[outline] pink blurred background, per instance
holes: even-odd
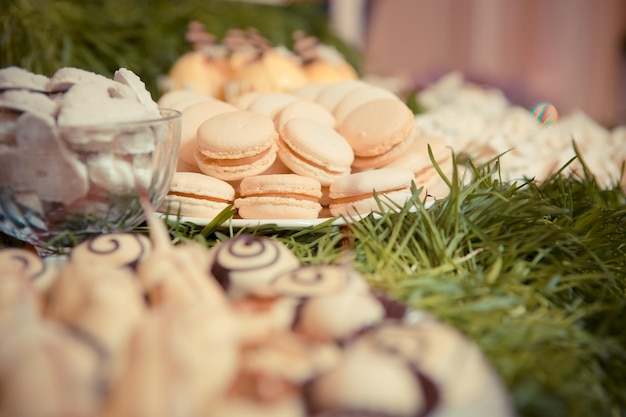
[[[460,69],[468,80],[501,88],[513,103],[529,107],[539,101],[551,101],[563,115],[580,109],[607,127],[626,123],[626,0],[336,0],[330,4],[331,18],[341,37],[364,52],[364,68],[367,73],[399,77],[411,88],[418,88],[432,82],[449,71]]]

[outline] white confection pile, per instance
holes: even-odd
[[[605,128],[581,111],[564,115],[555,122],[544,124],[534,118],[528,109],[510,104],[502,91],[494,88],[487,88],[466,82],[459,73],[451,73],[420,92],[417,98],[427,111],[416,116],[416,127],[423,136],[440,136],[445,138],[457,154],[467,154],[477,165],[502,154],[500,168],[503,180],[519,180],[525,178],[534,178],[539,181],[544,180],[564,166],[568,161],[576,156],[574,142],[584,162],[602,187],[615,186],[622,177],[622,186],[626,186],[626,179],[621,176],[622,165],[626,159],[626,127]],[[582,176],[581,160],[576,160],[566,168],[565,173],[575,172]]]

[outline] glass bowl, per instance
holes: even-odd
[[[176,166],[181,130],[181,113],[175,110],[160,109],[161,117],[157,119],[101,125],[62,127],[49,123],[47,119],[28,114],[30,120],[18,119],[16,114],[6,110],[0,110],[0,231],[34,246],[41,255],[56,253],[99,234],[131,230],[143,222],[145,217],[139,197],[145,195],[154,207],[158,207],[167,193]]]

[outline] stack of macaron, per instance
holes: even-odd
[[[424,189],[423,197],[444,197],[449,189],[431,162],[429,150],[445,172],[451,171],[452,156],[444,140],[417,137],[413,112],[399,97],[389,91],[360,80],[346,80],[332,83],[311,83],[289,92],[250,92],[229,103],[195,93],[168,92],[158,101],[161,106],[172,106],[182,112],[183,134],[176,182],[164,204],[170,206],[169,212],[191,217],[213,217],[214,209],[208,210],[206,216],[194,216],[186,208],[179,195],[182,191],[176,188],[179,181],[226,182],[236,191],[231,201],[239,217],[257,219],[309,218],[340,216],[364,216],[374,211],[401,206],[412,197],[411,182]],[[249,187],[254,182],[254,196],[263,195],[264,206],[274,204],[274,209],[251,210],[251,197]],[[227,188],[222,184],[218,187],[206,188],[205,198],[215,198],[214,190]],[[317,204],[314,211],[309,203]],[[392,192],[394,199],[386,198]]]
[[[0,384],[3,388],[2,415],[21,416],[75,415],[112,417],[165,416],[293,417],[352,416],[491,416],[506,417],[514,415],[508,392],[475,343],[423,311],[417,311],[372,290],[363,275],[347,264],[303,264],[288,247],[275,239],[243,234],[217,244],[209,250],[194,241],[172,246],[163,222],[148,214],[151,238],[133,233],[106,234],[75,246],[64,262],[54,265],[23,249],[0,250]]]

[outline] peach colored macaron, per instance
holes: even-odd
[[[317,121],[332,128],[335,126],[335,119],[332,113],[327,109],[314,101],[302,99],[292,102],[288,104],[275,114],[274,121],[276,128],[279,129],[285,123],[292,119],[299,118],[305,118]]]
[[[179,170],[186,170],[197,171],[197,167],[195,159],[195,152],[197,145],[197,131],[199,127],[203,122],[216,115],[231,111],[239,110],[235,106],[217,99],[209,98],[208,99],[192,104],[185,108],[181,112],[181,140],[179,154]]]
[[[235,191],[233,187],[225,181],[199,173],[187,172],[175,172],[168,193],[160,206],[159,211],[163,213],[167,213],[171,215],[177,215],[179,212],[181,216],[207,218],[212,218],[232,204],[235,198]]]
[[[316,179],[294,174],[274,174],[272,175],[259,175],[243,179],[240,184],[240,197],[235,200],[235,206],[240,217],[250,219],[316,219],[322,208],[319,202],[321,195],[321,184]]]
[[[398,158],[409,146],[415,135],[414,116],[411,110],[401,100],[392,98],[382,98],[365,103],[355,109],[337,126],[337,130],[347,141],[353,149],[355,157],[353,167],[357,169],[372,169],[379,168]]]
[[[269,168],[276,159],[277,145],[277,136],[272,119],[266,116],[250,111],[237,110],[217,115],[203,122],[197,130],[197,147],[195,156],[198,167],[203,173],[228,181],[234,181],[261,173]]]
[[[445,197],[450,191],[449,187],[437,170],[430,158],[428,149],[430,148],[435,162],[447,177],[451,179],[453,168],[452,150],[448,141],[444,137],[436,136],[429,137],[419,137],[415,139],[407,151],[399,158],[384,167],[404,168],[409,169],[414,172],[416,187],[424,187],[424,192],[428,197],[437,199]]]
[[[378,99],[382,99],[386,98],[400,100],[395,94],[385,88],[370,86],[363,86],[353,90],[344,96],[337,104],[333,110],[333,114],[338,123],[342,121],[355,109],[364,104]]]
[[[317,121],[304,118],[296,118],[284,123],[279,130],[279,145],[278,156],[294,173],[315,178],[323,185],[329,185],[337,179],[350,173],[352,163],[354,159],[353,151],[347,141],[332,128]]]
[[[411,184],[415,177],[411,170],[395,168],[380,168],[382,169],[370,170],[351,174],[337,180],[329,186],[330,211],[333,216],[345,215],[350,216],[365,216],[372,212],[380,212],[379,200],[384,211],[402,206],[412,197]],[[379,201],[374,197],[375,193]]]
[[[356,89],[368,86],[366,82],[359,80],[346,80],[333,83],[330,83],[320,90],[315,99],[315,101],[327,108],[329,111],[333,112],[338,103],[349,93]]]

